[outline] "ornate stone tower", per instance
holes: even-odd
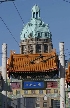
[[[50,52],[53,47],[52,42],[52,35],[50,31],[49,32],[49,28],[48,24],[46,24],[41,20],[40,15],[40,8],[36,5],[34,5],[31,11],[32,11],[32,16],[30,22],[27,23],[24,27],[21,33],[20,38],[21,42],[20,43],[20,52],[21,54],[25,54],[32,53],[32,54],[37,53],[43,53]]]

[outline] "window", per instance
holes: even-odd
[[[22,55],[24,52],[24,47],[26,46],[22,45],[21,47]]]
[[[31,90],[31,93],[34,94],[35,94],[35,90]]]
[[[44,39],[44,42],[48,43],[48,39]]]
[[[39,32],[38,33],[38,37],[40,37],[41,36]]]
[[[48,88],[47,93],[50,93],[51,91],[51,89],[49,89]]]
[[[44,44],[44,51],[45,53],[48,52],[48,45],[46,44]]]
[[[68,92],[68,97],[70,100],[70,92]]]
[[[36,53],[41,53],[41,46],[42,45],[38,44],[36,46]]]
[[[52,35],[49,33],[48,34],[50,39]]]
[[[19,95],[20,93],[20,91],[16,90],[16,95]]]
[[[13,92],[9,92],[9,95],[13,95]]]
[[[47,36],[47,32],[46,31],[45,36]]]
[[[5,108],[5,104],[6,105],[4,101],[4,108]]]
[[[44,102],[43,105],[43,107],[47,107],[47,102]]]
[[[49,33],[47,31],[46,35],[47,33],[47,37],[49,37]]]
[[[43,90],[39,90],[39,94],[43,94]]]
[[[36,103],[36,107],[40,107],[40,104],[38,103]]]
[[[37,97],[37,101],[40,101],[40,99],[41,98]]]
[[[36,12],[36,17],[38,20],[38,12]]]
[[[24,90],[24,94],[28,94],[28,90]]]
[[[30,33],[30,37],[32,37],[32,33]]]
[[[33,18],[35,18],[35,11],[33,14]]]
[[[47,88],[57,88],[58,86],[58,85],[57,81],[48,81],[47,84]]]
[[[25,39],[25,35],[24,33],[24,37]]]
[[[11,83],[11,88],[14,89],[20,89],[21,87],[21,83],[19,82],[11,82],[10,85]]]
[[[58,93],[58,90],[56,89],[54,89],[54,93]]]
[[[70,105],[70,99],[69,97],[68,102]]]
[[[47,100],[47,96],[44,96],[43,100]]]
[[[31,44],[30,46],[29,50],[30,48],[30,53],[33,53],[33,46]]]

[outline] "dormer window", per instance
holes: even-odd
[[[52,39],[52,34],[50,32],[50,39]]]
[[[47,32],[46,31],[46,36],[49,37],[49,33]]]
[[[45,36],[47,36],[47,32],[45,32]]]
[[[51,34],[49,33],[48,32],[48,37],[51,38]]]
[[[24,33],[24,37],[25,39],[25,35]]]
[[[41,37],[41,33],[39,31],[37,34],[38,37]]]
[[[40,33],[38,33],[38,37],[40,37]]]
[[[32,37],[32,33],[30,33],[30,37]]]

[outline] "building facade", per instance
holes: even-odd
[[[49,25],[44,23],[41,19],[40,14],[40,8],[36,5],[34,5],[31,11],[32,11],[32,15],[31,19],[24,27],[21,33],[20,38],[21,42],[20,43],[20,52],[21,54],[32,53],[32,54],[37,53],[45,53],[43,52],[47,53],[45,52],[50,52],[53,47],[52,42],[52,35],[49,29]]]
[[[31,19],[24,27],[21,33],[20,40],[21,40],[20,45],[20,54],[27,54],[32,53],[30,54],[41,53],[46,53],[51,52],[51,51],[53,48],[52,39],[52,35],[49,29],[49,25],[44,23],[41,19],[40,14],[40,7],[39,9],[38,5],[34,5],[31,11],[32,11],[32,15]],[[43,97],[40,97],[34,99],[38,99],[40,100],[36,100],[36,104],[34,102],[33,106],[36,105],[36,106],[34,107],[42,108],[46,107],[47,108],[51,107],[51,98],[50,100],[49,98],[47,103],[47,98],[45,101]],[[39,95],[43,94],[43,90],[38,90],[41,91],[41,94],[38,95],[41,96]],[[30,97],[29,101],[31,99]],[[28,103],[26,104],[28,105]],[[26,107],[28,108],[30,107]]]
[[[21,38],[20,47],[20,54],[12,54],[9,60],[8,68],[7,73],[7,100],[8,108],[60,108],[60,79],[58,78],[58,74],[55,78],[51,78],[44,77],[48,75],[49,76],[44,70],[43,68],[43,71],[41,71],[43,67],[48,67],[53,66],[53,70],[55,66],[56,64],[57,66],[57,57],[54,58],[56,59],[49,60],[49,61],[45,63],[43,59],[43,61],[41,66],[39,65],[41,63],[35,62],[38,63],[38,64],[34,65],[29,63],[30,67],[31,66],[30,69],[34,69],[31,65],[36,66],[35,70],[32,70],[28,72],[29,67],[26,67],[28,66],[27,61],[28,63],[30,60],[34,58],[29,58],[26,56],[25,55],[25,54],[33,57],[31,54],[39,53],[40,57],[37,55],[39,59],[43,57],[40,54],[44,53],[47,55],[48,52],[48,56],[52,54],[53,53],[49,53],[50,52],[52,51],[53,47],[52,40],[52,36],[50,31],[49,30],[48,24],[46,24],[41,20],[40,15],[40,10],[38,6],[36,5],[34,5],[32,9],[32,17],[30,21],[26,24],[21,33],[20,40]],[[70,108],[70,91],[69,87],[68,90],[66,87],[65,92],[66,100],[66,108]],[[51,68],[49,68],[48,73],[50,73],[50,76],[52,77],[53,76],[52,73]],[[1,103],[2,95],[0,91],[0,108],[2,105],[2,101]],[[0,80],[0,85],[2,88],[2,80]],[[40,72],[36,71],[40,69]],[[55,73],[59,71],[52,70],[56,72]],[[26,63],[26,65],[24,64]],[[23,63],[23,67],[22,65]],[[25,74],[25,78],[24,76]],[[35,58],[35,55],[34,56]],[[46,56],[45,57],[46,59]]]
[[[58,74],[57,75],[56,77],[52,78],[45,77],[46,75],[53,77],[52,73],[53,73],[51,68],[52,68],[53,65],[53,69],[54,69],[55,65],[56,65],[57,68],[57,62],[58,62],[56,58],[52,59],[47,62],[47,59],[46,62],[43,60],[41,65],[39,65],[38,61],[37,61],[36,61],[36,65],[31,66],[30,69],[33,69],[33,70],[29,71],[31,70],[28,71],[29,67],[26,66],[31,65],[33,65],[29,63],[30,59],[35,59],[36,58],[32,58],[28,58],[28,57],[24,55],[28,55],[27,54],[30,56],[29,54],[37,54],[38,52],[40,56],[36,55],[34,55],[34,57],[37,56],[39,59],[40,60],[42,59],[42,55],[40,55],[41,54],[45,53],[45,54],[49,53],[48,55],[48,56],[52,54],[48,52],[51,52],[53,48],[52,39],[52,35],[49,29],[49,28],[48,24],[46,24],[41,20],[40,15],[40,10],[38,6],[36,5],[34,5],[32,9],[32,16],[30,22],[27,23],[23,29],[21,33],[20,40],[21,40],[20,45],[20,54],[14,54],[14,56],[13,55],[13,54],[11,55],[10,60],[11,61],[9,66],[10,71],[6,72],[10,74],[7,75],[7,100],[8,108],[60,108],[60,79],[58,78]],[[66,104],[66,108],[70,108],[70,88],[64,90],[66,91],[65,94],[66,98],[65,99]],[[1,94],[2,88],[2,78],[0,73],[0,108],[2,108],[2,92]],[[48,71],[49,74],[50,72],[50,75],[48,75],[46,71],[42,70],[43,67],[51,67]],[[35,70],[31,67],[36,66]],[[57,72],[58,73],[58,71],[52,70],[56,72],[54,74]],[[14,70],[13,72],[13,68],[14,66]],[[37,71],[38,69],[39,71],[39,72]],[[0,69],[2,72],[1,68]],[[12,67],[12,72],[11,70]],[[54,52],[53,54],[55,54]],[[13,62],[14,60],[14,64]],[[28,65],[27,63],[28,61]],[[23,63],[23,67],[22,65]],[[17,73],[16,71],[17,69]],[[24,76],[25,74],[25,78]],[[14,57],[15,56],[15,59]],[[24,56],[26,57],[23,57]],[[45,57],[46,59],[46,56]],[[28,60],[29,59],[29,62]]]

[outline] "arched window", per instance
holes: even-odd
[[[36,46],[36,53],[41,53],[41,46],[42,45],[38,44]]]
[[[35,18],[35,12],[33,12],[33,18]]]
[[[47,32],[45,32],[45,36],[47,36]]]
[[[36,17],[38,20],[38,12],[36,12]]]
[[[37,34],[38,37],[41,37],[42,34],[39,32]]]
[[[48,52],[48,45],[46,44],[44,44],[44,53]]]
[[[25,39],[25,35],[24,33],[24,37]]]
[[[22,54],[24,54],[24,45],[22,45],[21,48]]]

